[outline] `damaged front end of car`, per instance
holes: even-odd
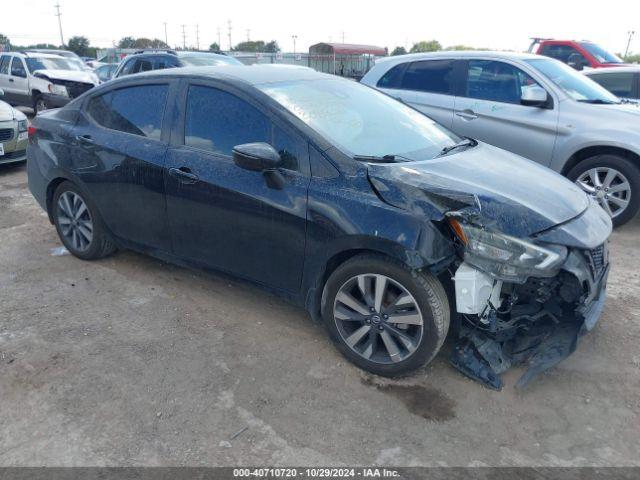
[[[575,351],[579,336],[592,328],[602,312],[609,269],[607,239],[593,248],[576,248],[519,239],[467,223],[455,214],[449,214],[448,221],[454,231],[461,259],[453,264],[456,301],[456,310],[460,314],[459,339],[450,357],[451,364],[464,374],[493,389],[500,390],[503,384],[500,375],[513,365],[528,365],[527,369],[517,382],[516,387],[524,387],[538,374],[552,367]]]
[[[528,368],[517,384],[518,388],[527,385],[537,374],[554,366],[575,351],[579,336],[592,328],[602,313],[609,270],[608,241],[612,228],[610,217],[594,202],[569,181],[550,170],[509,153],[481,143],[475,148],[447,158],[402,165],[369,165],[369,180],[380,197],[390,204],[412,212],[440,226],[442,231],[449,234],[457,253],[447,268],[454,285],[458,328],[453,331],[459,336],[451,356],[451,363],[464,374],[495,390],[503,388],[501,374],[512,366],[527,364]]]

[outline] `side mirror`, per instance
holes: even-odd
[[[525,106],[529,106],[542,107],[546,106],[548,99],[548,93],[541,87],[537,85],[530,85],[532,86],[523,87],[521,95],[521,104]]]
[[[586,64],[585,60],[581,54],[577,53],[573,53],[568,57],[567,64],[573,68],[579,71],[583,69],[586,65]]]
[[[262,171],[273,170],[280,166],[282,161],[278,152],[270,145],[266,143],[248,143],[235,146],[233,149],[233,159],[236,165],[244,169],[254,171]]]

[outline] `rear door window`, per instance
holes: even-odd
[[[400,84],[402,89],[412,90],[432,93],[447,94],[451,94],[453,82],[454,73],[452,60],[429,60],[411,63],[405,70]]]
[[[635,76],[633,72],[623,72],[619,73],[596,74],[588,77],[595,81],[615,95],[624,98],[632,98],[634,94],[634,82]]]
[[[470,60],[468,63],[468,70],[466,90],[466,97],[505,103],[520,104],[523,89],[529,88],[539,84],[529,75],[515,66],[500,61],[484,60]]]
[[[161,139],[161,131],[168,90],[168,85],[141,85],[118,89],[92,98],[88,103],[87,112],[96,122],[106,128],[157,140]]]

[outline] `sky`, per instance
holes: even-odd
[[[501,1],[495,0],[463,0],[434,2],[407,0],[395,2],[332,0],[315,1],[293,0],[250,1],[246,0],[219,1],[173,0],[140,1],[132,0],[59,0],[64,41],[75,35],[86,35],[94,46],[107,47],[125,36],[165,38],[164,22],[167,22],[167,35],[170,46],[182,45],[182,25],[185,25],[187,46],[196,46],[196,25],[198,25],[200,47],[204,49],[217,40],[219,30],[223,49],[229,49],[228,22],[231,21],[231,39],[233,44],[246,40],[276,40],[284,51],[293,51],[293,35],[297,36],[296,51],[307,51],[310,45],[325,41],[370,44],[392,49],[397,46],[408,48],[417,41],[437,39],[444,47],[459,44],[480,48],[525,51],[529,45],[529,38],[534,36],[593,41],[614,52],[624,52],[630,30],[637,32],[631,44],[630,52],[640,53],[640,0],[610,0],[605,3],[570,0]],[[54,6],[57,0],[2,0],[5,4],[0,22],[0,33],[7,35],[14,44],[51,43],[59,44],[59,30]]]

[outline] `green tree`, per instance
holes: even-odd
[[[411,53],[428,52],[432,52],[442,50],[442,45],[436,40],[431,40],[429,41],[421,41],[416,43],[411,47],[410,51]]]
[[[630,63],[640,63],[640,54],[631,54],[633,55],[628,55],[625,57],[624,58],[625,62]]]
[[[266,43],[264,47],[264,51],[270,53],[275,53],[280,52],[281,49],[275,40],[269,41],[271,42]]]
[[[135,38],[130,36],[126,36],[119,40],[118,44],[116,45],[120,48],[134,48],[135,43],[136,39]]]
[[[5,50],[3,49],[8,49],[9,46],[10,48],[10,41],[8,37],[1,33],[0,34],[0,51]]]
[[[68,41],[67,47],[71,51],[75,53],[80,56],[89,56],[91,52],[90,51],[90,44],[88,38],[81,36],[72,36]]]
[[[395,47],[391,54],[393,56],[399,55],[403,55],[407,53],[406,49],[402,46],[398,46],[396,47]]]
[[[221,51],[220,47],[216,41],[209,46],[208,50],[212,52],[219,52]]]
[[[458,51],[475,50],[475,48],[473,47],[462,45],[454,45],[452,46],[446,47],[445,50],[454,51]]]

